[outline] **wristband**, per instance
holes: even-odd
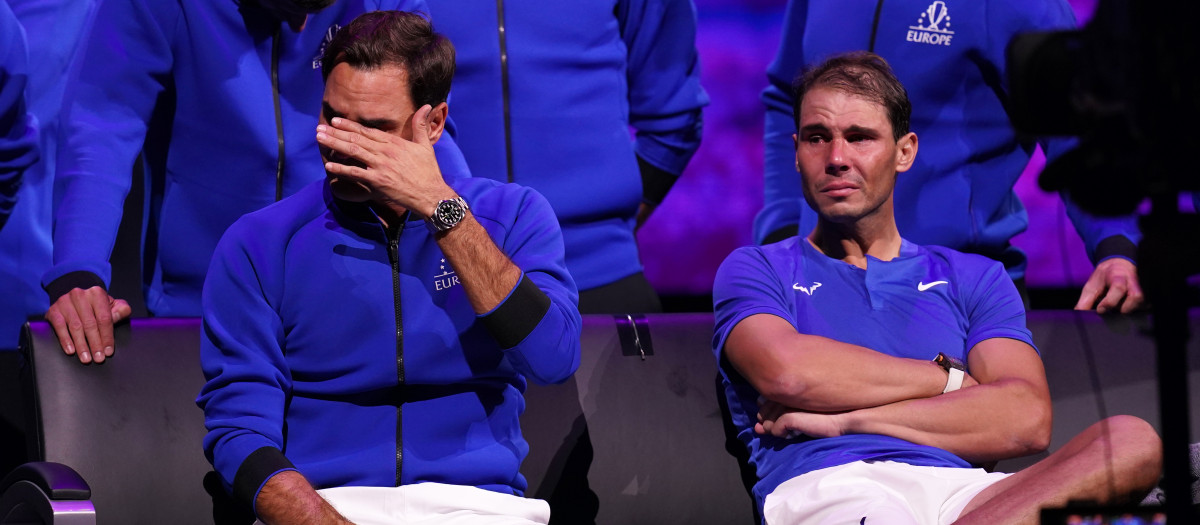
[[[942,394],[960,389],[965,377],[965,365],[960,361],[943,353],[939,353],[933,362],[946,371],[948,375],[947,382],[942,392]]]
[[[960,369],[953,368],[948,371],[948,379],[945,387],[942,392],[943,394],[960,389],[962,385],[965,376],[965,372]]]

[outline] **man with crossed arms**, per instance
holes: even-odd
[[[863,52],[836,56],[806,73],[796,86],[796,160],[806,200],[820,217],[812,233],[770,245],[737,249],[722,265],[714,286],[716,329],[714,343],[732,419],[758,473],[754,496],[766,523],[989,523],[1037,523],[1040,508],[1080,500],[1114,503],[1137,500],[1152,488],[1161,472],[1161,443],[1151,426],[1140,419],[1120,415],[1093,425],[1044,460],[1016,474],[992,473],[976,466],[1043,451],[1050,443],[1051,403],[1042,364],[1025,322],[1021,299],[1000,263],[940,247],[915,245],[901,238],[894,219],[892,195],[897,176],[911,166],[919,148],[917,136],[907,130],[911,107],[904,89],[881,56]]]

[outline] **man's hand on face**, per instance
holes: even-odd
[[[1080,298],[1074,308],[1078,310],[1090,310],[1094,307],[1097,313],[1103,314],[1117,311],[1126,314],[1136,311],[1144,305],[1145,301],[1138,279],[1136,266],[1128,260],[1118,257],[1114,257],[1105,260],[1098,264],[1083,288]]]
[[[125,300],[114,299],[101,287],[95,286],[87,289],[76,288],[58,298],[46,313],[45,318],[52,326],[66,355],[76,355],[81,363],[102,363],[106,359],[113,356],[115,348],[113,325],[129,317],[133,311]]]
[[[319,144],[343,156],[355,159],[360,165],[326,162],[325,167],[327,172],[345,180],[359,182],[369,190],[372,200],[399,213],[410,210],[424,217],[428,216],[440,200],[453,197],[454,193],[444,181],[440,172],[429,135],[429,117],[433,107],[425,104],[412,115],[412,141],[377,129],[369,128],[351,120],[338,117],[330,120],[329,125],[320,125],[317,129],[317,139]]]

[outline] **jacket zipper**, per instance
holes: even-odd
[[[404,218],[395,227],[395,234],[388,233],[388,253],[392,271],[393,297],[396,332],[396,360],[398,384],[403,385],[405,381],[405,376],[403,356],[403,333],[400,276],[400,264],[398,252],[399,239],[405,224]],[[403,436],[403,399],[397,399],[396,458],[396,473],[395,484],[398,488],[402,484]]]
[[[275,200],[279,202],[283,197],[283,174],[285,162],[285,142],[280,98],[278,68],[280,53],[280,43],[282,35],[282,21],[276,29],[272,43],[271,58],[271,80],[278,148],[277,159],[276,185]]]
[[[874,15],[871,33],[869,42],[868,51],[875,52],[875,42],[883,4],[883,0],[878,0]]]
[[[504,1],[497,0],[497,13],[500,57],[501,80],[505,147],[507,178],[508,183],[514,182],[511,128],[510,91],[508,76],[508,61]]]

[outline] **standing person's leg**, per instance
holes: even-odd
[[[1038,523],[1041,507],[1062,507],[1071,501],[1090,501],[1102,504],[1115,504],[1140,501],[1159,479],[1162,466],[1161,441],[1153,428],[1143,420],[1130,416],[1115,416],[1092,425],[1047,458],[987,488],[969,502],[956,524],[978,524]]]

